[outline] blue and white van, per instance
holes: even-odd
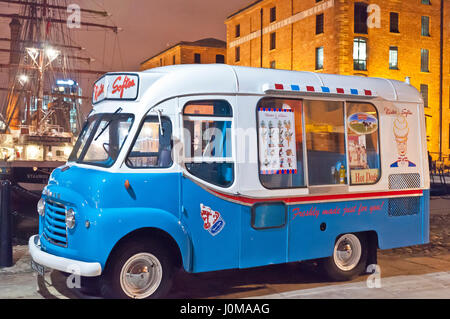
[[[29,248],[34,264],[87,277],[99,277],[103,293],[111,297],[136,298],[162,297],[169,291],[172,277],[176,268],[194,273],[318,259],[327,275],[336,280],[346,280],[364,272],[369,264],[375,264],[377,250],[428,243],[429,237],[429,177],[423,101],[417,90],[408,84],[393,80],[217,65],[184,65],[158,68],[143,72],[107,73],[95,83],[92,110],[66,165],[53,171],[38,206],[40,218],[39,234],[29,238]]]

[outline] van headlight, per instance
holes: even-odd
[[[39,215],[43,217],[45,214],[45,200],[42,198],[38,201],[37,206],[37,211]]]
[[[67,209],[66,208],[65,215],[65,223],[67,228],[69,229],[73,229],[75,226],[76,221],[75,220],[75,211],[71,208]]]

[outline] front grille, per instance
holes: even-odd
[[[47,199],[45,208],[44,227],[43,233],[45,238],[52,243],[59,246],[67,247],[67,231],[65,221],[65,205],[48,200]]]

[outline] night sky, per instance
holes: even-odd
[[[226,28],[224,22],[227,16],[239,9],[249,4],[254,0],[106,0],[75,0],[57,1],[53,0],[52,3],[68,4],[75,3],[86,9],[105,10],[110,13],[111,17],[105,18],[82,13],[81,20],[118,26],[124,30],[117,35],[111,31],[91,27],[87,30],[83,27],[70,33],[75,43],[87,49],[78,55],[93,58],[97,60],[90,64],[80,63],[79,67],[83,69],[113,71],[126,70],[130,71],[138,70],[140,63],[168,47],[180,41],[193,41],[210,37],[226,40]],[[83,75],[81,81],[86,95],[91,95],[90,89],[95,77]],[[0,37],[9,37],[8,19],[0,18]],[[18,13],[18,6],[0,3],[0,13]],[[0,63],[7,63],[8,54],[0,53]],[[0,47],[7,48],[9,44],[1,41]],[[3,77],[6,71],[1,69]],[[0,80],[3,85],[4,80]]]

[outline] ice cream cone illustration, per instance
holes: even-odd
[[[398,158],[395,162],[391,164],[391,167],[416,167],[415,164],[408,160],[407,155],[407,147],[409,131],[410,130],[406,116],[400,115],[394,120],[393,127],[393,131],[395,139],[397,146]]]

